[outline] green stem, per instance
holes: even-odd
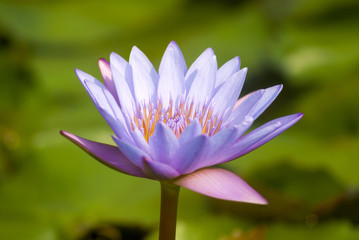
[[[180,187],[169,183],[161,182],[161,204],[160,221],[159,236],[159,240],[175,240],[176,228],[177,208],[178,204],[178,200]]]

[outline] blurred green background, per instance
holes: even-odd
[[[186,190],[181,191],[178,221],[178,240],[219,239],[223,240],[340,239],[359,239],[359,93],[359,2],[347,0],[273,0],[237,1],[233,0],[113,1],[89,1],[1,0],[0,6],[0,239],[50,240],[54,239],[155,239],[159,217],[159,186],[157,182],[126,176],[101,165],[71,143],[59,135],[60,128],[90,139],[111,143],[110,130],[96,109],[74,73],[76,67],[100,78],[97,61],[101,57],[108,58],[112,50],[127,59],[133,44],[142,49],[157,69],[164,50],[170,41],[175,40],[181,48],[189,66],[207,47],[213,47],[220,65],[236,56],[241,56],[242,65],[249,68],[244,93],[283,82],[284,88],[280,96],[255,124],[257,126],[274,118],[298,112],[304,112],[304,118],[292,128],[261,148],[246,156],[222,166],[240,175],[270,201],[268,207],[214,200]]]

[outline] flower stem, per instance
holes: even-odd
[[[159,236],[159,240],[175,240],[176,228],[177,208],[178,204],[178,200],[180,187],[169,183],[161,182],[161,204],[160,221]]]

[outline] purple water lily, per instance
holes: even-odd
[[[64,131],[61,133],[95,158],[106,165],[123,173],[135,176],[169,182],[215,198],[236,201],[265,204],[266,200],[262,197],[238,176],[226,170],[212,166],[230,161],[246,154],[267,142],[294,124],[302,117],[301,112],[273,120],[246,134],[251,125],[272,102],[282,89],[282,84],[253,92],[237,100],[245,79],[247,68],[240,69],[240,60],[237,56],[218,69],[215,55],[211,47],[204,51],[188,69],[181,51],[175,42],[171,42],[165,52],[157,73],[149,60],[137,47],[133,47],[128,62],[114,52],[110,56],[110,63],[103,59],[99,59],[99,67],[103,76],[104,84],[90,75],[76,68],[76,73],[97,108],[114,132],[113,139],[117,146],[109,145],[88,140]]]
[[[178,194],[181,186],[205,195],[220,199],[261,204],[267,204],[266,200],[238,176],[227,170],[212,166],[230,161],[247,154],[275,137],[294,124],[302,117],[301,112],[273,120],[246,134],[252,124],[273,101],[282,89],[282,84],[253,92],[237,100],[245,79],[247,68],[240,69],[240,60],[237,56],[218,69],[215,55],[211,48],[204,51],[188,69],[181,51],[175,42],[171,42],[165,52],[157,73],[149,60],[137,47],[133,47],[128,62],[114,52],[110,56],[110,63],[103,59],[99,59],[99,67],[103,76],[104,84],[85,72],[76,69],[76,74],[89,94],[98,110],[114,132],[113,139],[117,146],[109,145],[88,140],[61,130],[63,135],[105,165],[126,174],[160,181],[162,189],[161,208],[160,239],[174,239]]]

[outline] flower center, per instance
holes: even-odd
[[[176,116],[167,120],[166,123],[169,128],[173,131],[178,138],[179,138],[182,132],[185,128],[187,125],[187,121],[185,117],[186,116],[181,115],[177,115],[179,116]]]
[[[199,109],[194,109],[194,104],[186,105],[182,102],[176,109],[171,103],[167,109],[162,108],[161,102],[158,102],[156,106],[150,103],[147,105],[143,105],[138,108],[136,113],[129,123],[132,130],[139,129],[142,133],[147,142],[154,131],[155,126],[157,122],[162,122],[166,124],[175,134],[179,138],[182,132],[190,122],[194,119],[198,119],[203,128],[202,131],[205,134],[209,135],[213,135],[217,132],[223,127],[221,117],[212,115],[212,111],[211,107],[205,106]]]

